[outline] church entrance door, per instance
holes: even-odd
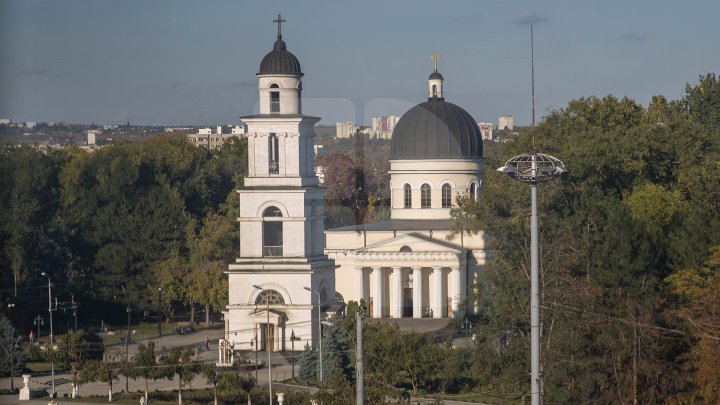
[[[260,324],[261,332],[261,351],[265,351],[267,350],[274,351],[273,343],[274,341],[274,324]]]
[[[413,317],[413,288],[403,288],[403,298],[402,317]]]

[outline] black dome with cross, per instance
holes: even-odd
[[[281,29],[281,24],[286,21],[278,14],[278,19],[272,21],[278,23],[278,34],[272,51],[265,55],[261,62],[258,75],[275,74],[281,74],[302,75],[300,64],[298,59],[292,53],[288,51],[285,43],[282,38]]]

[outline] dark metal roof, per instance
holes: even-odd
[[[327,230],[332,232],[339,231],[353,231],[357,232],[368,231],[410,231],[447,230],[451,229],[452,224],[450,219],[431,219],[427,220],[419,219],[392,219],[382,221],[336,228]]]
[[[442,98],[433,97],[407,111],[400,119],[395,127],[392,135],[390,159],[475,159],[482,158],[483,154],[482,136],[480,130],[472,116],[466,111],[454,104],[447,102]]]
[[[285,43],[282,39],[282,36],[278,36],[272,51],[265,55],[261,62],[258,75],[269,74],[289,74],[302,75],[300,64],[297,58],[292,53],[288,51]]]
[[[443,76],[438,72],[434,72],[432,73],[431,73],[428,79],[429,80],[444,80]]]

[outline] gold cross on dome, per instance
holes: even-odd
[[[281,31],[281,25],[284,21],[285,22],[287,21],[281,18],[281,14],[278,14],[278,16],[276,20],[273,20],[273,22],[278,24],[278,37],[280,37],[282,36]]]
[[[436,50],[435,52],[434,50],[432,57],[432,58],[434,62],[434,72],[437,72],[438,70],[438,65],[439,55]]]

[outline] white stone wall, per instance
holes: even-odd
[[[301,103],[301,81],[300,76],[292,75],[258,75],[259,94],[260,114],[271,114],[270,109],[270,92],[274,91],[278,91],[280,96],[280,110],[279,114],[302,114]],[[269,88],[273,84],[277,84],[280,88]]]
[[[428,161],[416,160],[391,160],[391,180],[390,184],[391,190],[391,217],[395,219],[438,219],[449,218],[450,208],[442,208],[442,184],[450,184],[452,188],[452,204],[454,205],[458,193],[467,193],[471,182],[479,183],[482,178],[482,160],[432,160]],[[431,208],[421,208],[421,188],[422,184],[429,184],[431,188]],[[404,195],[403,188],[405,184],[410,184],[412,191],[412,208],[404,208]]]

